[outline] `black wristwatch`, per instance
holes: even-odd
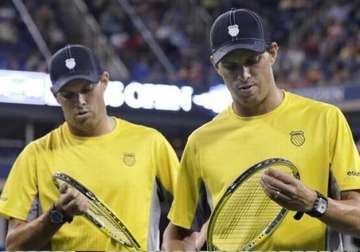
[[[328,208],[328,201],[327,197],[326,197],[320,193],[316,191],[317,195],[317,199],[315,200],[313,208],[309,212],[305,212],[309,215],[313,217],[319,217],[325,214]]]
[[[68,217],[64,212],[56,208],[55,205],[54,205],[50,211],[49,214],[50,222],[53,224],[64,224],[66,222],[71,223],[73,219],[72,217]]]

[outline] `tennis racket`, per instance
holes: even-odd
[[[84,195],[88,201],[89,207],[84,216],[88,220],[95,225],[103,232],[111,238],[122,245],[123,245],[129,249],[140,250],[140,246],[133,236],[122,221],[120,220],[112,210],[96,197],[94,193],[93,193],[84,186],[77,181],[71,177],[63,173],[58,172],[53,175],[54,181],[58,188],[63,184],[69,185],[72,189],[77,191]]]
[[[281,171],[293,176],[298,179],[300,178],[297,168],[290,161],[279,158],[275,158],[262,161],[252,166],[237,178],[228,188],[216,206],[210,218],[207,235],[208,250],[232,251],[247,250],[253,249],[271,234],[278,226],[287,214],[288,210],[282,207],[273,201],[266,195],[261,186],[260,181],[261,177],[266,169],[270,167]]]

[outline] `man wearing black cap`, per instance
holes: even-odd
[[[217,18],[211,27],[210,36],[212,53],[210,58],[217,72],[223,79],[232,97],[233,102],[231,106],[191,134],[182,158],[176,191],[169,215],[170,223],[164,235],[164,248],[169,250],[178,249],[197,249],[202,247],[205,239],[206,224],[199,235],[194,231],[199,209],[204,209],[204,201],[213,210],[227,187],[249,167],[263,160],[276,157],[282,157],[293,162],[299,170],[301,181],[275,170],[267,170],[260,181],[264,191],[272,200],[287,209],[305,213],[301,220],[295,220],[292,214],[288,214],[275,231],[255,249],[260,250],[325,250],[326,224],[340,231],[358,235],[360,231],[360,199],[358,191],[360,187],[360,159],[354,144],[351,131],[341,111],[334,106],[304,98],[278,88],[275,83],[272,67],[276,61],[279,48],[276,42],[268,43],[262,19],[255,12],[245,9],[229,10]],[[341,192],[342,200],[335,200],[327,197],[330,172],[334,175]]]
[[[104,97],[104,93],[108,85],[109,75],[106,71],[102,71],[96,57],[90,49],[80,45],[69,45],[55,53],[51,59],[49,68],[52,85],[51,89],[63,111],[66,122],[43,137],[29,144],[17,159],[10,173],[0,200],[0,214],[10,219],[6,244],[8,250],[41,250],[49,242],[52,250],[72,250],[87,251],[124,250],[122,246],[113,241],[88,221],[82,217],[88,206],[82,197],[67,187],[62,187],[59,192],[52,180],[54,172],[66,173],[84,185],[115,212],[124,222],[143,250],[159,250],[159,235],[160,199],[170,199],[169,194],[172,194],[179,162],[174,151],[162,135],[154,129],[130,123],[124,120],[107,115]],[[27,220],[32,203],[37,197],[42,214],[31,221]]]

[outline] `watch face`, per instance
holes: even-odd
[[[326,212],[327,208],[327,201],[325,199],[321,198],[319,198],[317,209],[317,211],[321,213],[322,214],[324,214]]]
[[[64,215],[59,211],[55,209],[50,212],[50,219],[51,223],[56,224],[60,224],[64,223]]]

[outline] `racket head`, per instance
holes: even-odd
[[[227,189],[214,210],[210,218],[207,234],[207,238],[208,250],[236,251],[253,249],[271,234],[278,226],[285,217],[288,211],[287,209],[282,207],[270,199],[263,190],[260,184],[260,179],[266,169],[270,167],[284,172],[300,180],[299,173],[295,165],[291,162],[285,159],[279,158],[271,158],[258,163],[252,166],[239,176]]]
[[[134,237],[130,232],[125,225],[108,206],[96,197],[96,195],[75,179],[64,173],[56,172],[53,176],[54,183],[59,189],[62,184],[67,184],[72,190],[76,190],[84,196],[88,202],[89,207],[84,215],[85,218],[97,227],[103,232],[111,238],[121,244],[129,248],[133,248],[136,250],[140,250],[140,246]]]

